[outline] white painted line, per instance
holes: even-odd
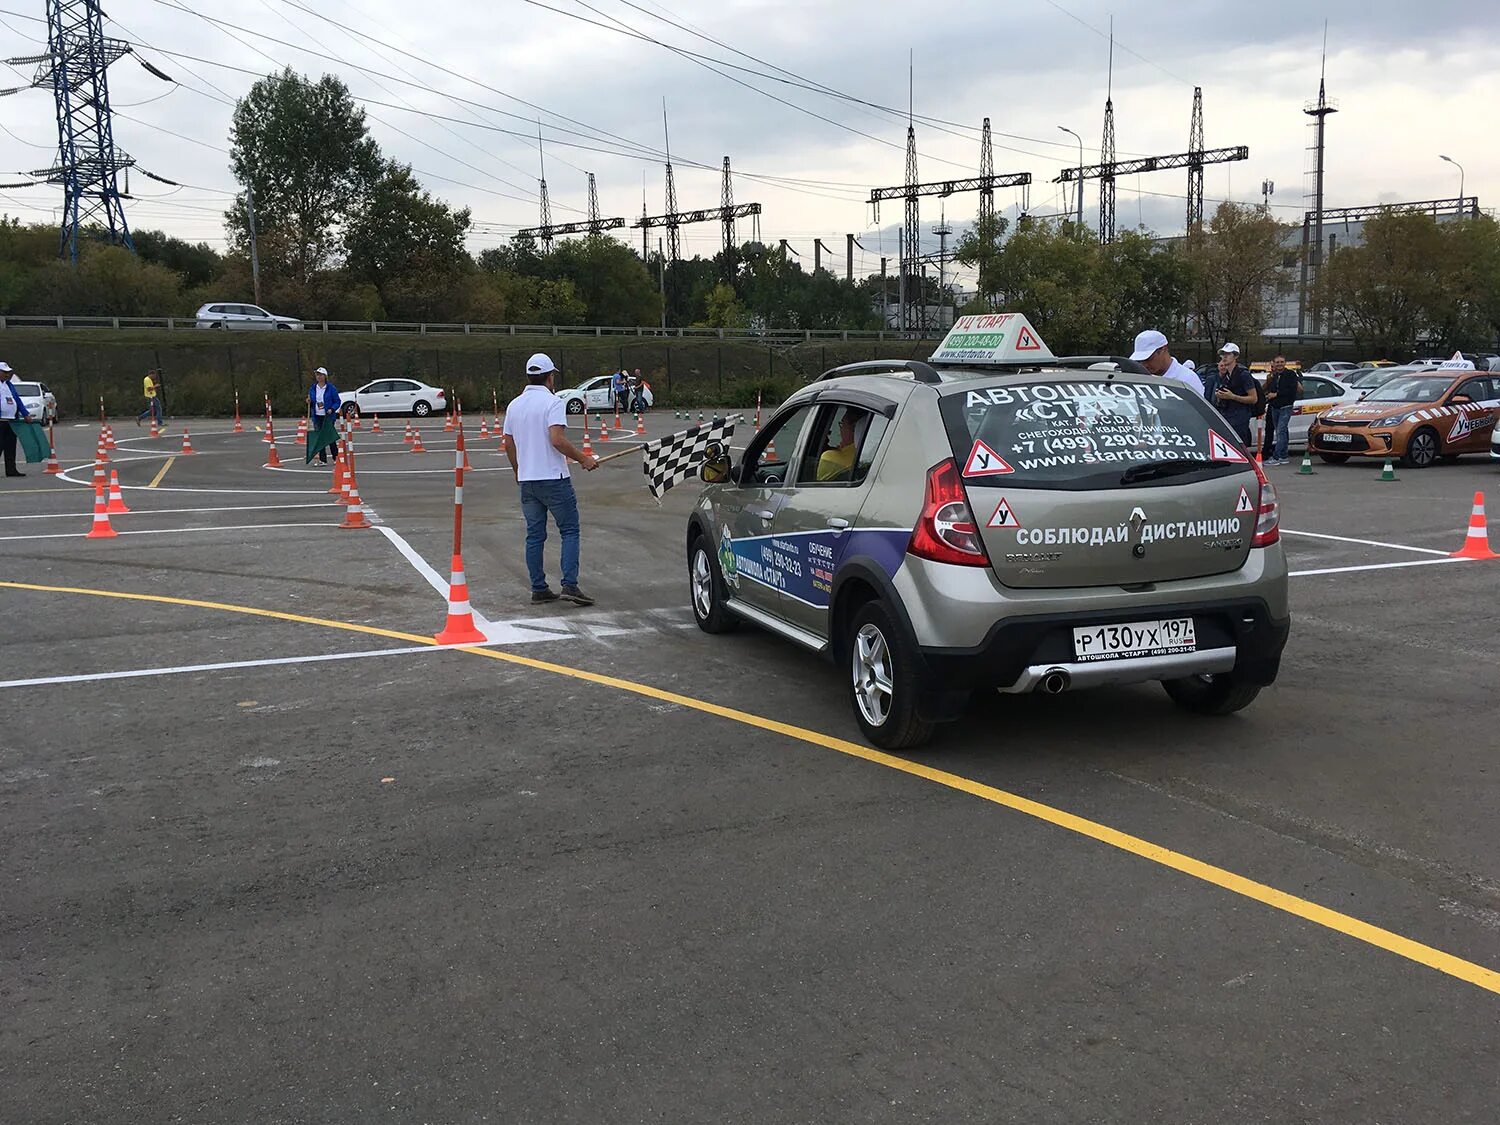
[[[1322,575],[1402,568],[1450,563],[1468,562],[1473,560],[1444,557],[1440,558],[1388,563],[1359,565],[1294,571],[1289,572],[1291,577]]]
[[[213,663],[194,665],[145,668],[108,672],[0,681],[0,688],[18,688],[160,676],[188,673],[324,662],[441,651],[444,646],[421,645],[377,650],[291,657],[278,657],[245,661]]]
[[[287,528],[317,528],[338,529],[338,525],[333,523],[304,522],[251,525],[227,525],[216,527],[207,527],[117,531],[116,536],[168,534],[181,534]],[[9,541],[27,541],[64,538],[73,539],[87,537],[87,531],[76,533],[52,533],[37,535],[0,536],[0,542]]]
[[[1439,550],[1350,537],[1290,530],[1283,528],[1280,534],[1378,547],[1382,548],[1428,554],[1447,557],[1448,552]]]
[[[309,497],[325,495],[327,491],[251,489],[235,489],[171,486],[160,486],[150,491],[157,493],[170,492],[221,495],[245,495],[300,496]],[[53,480],[64,480],[73,485],[78,485],[91,490],[92,486],[91,481],[79,481],[68,474],[86,469],[92,473],[92,463],[54,475]],[[124,491],[144,490],[146,486],[122,485]]]
[[[386,537],[440,596],[446,604],[450,590],[450,583],[425,561],[400,534],[388,525],[377,525],[376,530]]]
[[[330,506],[337,506],[337,502],[322,502],[307,504],[289,504],[215,507],[176,509],[133,509],[129,514],[133,516],[168,514],[213,513],[239,511],[282,510]],[[56,513],[0,516],[1,520],[60,518],[81,518],[78,513]]]

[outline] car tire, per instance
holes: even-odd
[[[424,400],[419,400],[412,405],[412,413],[415,417],[422,418],[428,417],[431,413],[431,405]]]
[[[1350,455],[1346,454],[1321,453],[1320,451],[1319,456],[1322,461],[1331,465],[1340,465],[1345,464],[1350,460]]]
[[[344,417],[352,419],[356,416],[358,409],[355,403],[350,402],[342,405],[341,412]]]
[[[1166,693],[1179,707],[1192,713],[1208,715],[1227,715],[1240,711],[1254,701],[1261,689],[1260,685],[1249,684],[1239,680],[1230,672],[1160,681]]]
[[[1435,463],[1440,453],[1440,442],[1436,431],[1429,427],[1424,426],[1413,433],[1401,458],[1401,463],[1407,467],[1421,469],[1429,467]]]
[[[574,415],[582,414],[584,411],[584,404],[582,400],[577,398],[567,400],[566,407],[567,414]]]
[[[926,680],[917,653],[880,601],[869,601],[853,615],[842,650],[842,664],[855,719],[866,739],[882,749],[899,750],[918,746],[930,739],[934,725],[920,718],[917,706]]]
[[[690,587],[690,598],[695,619],[700,629],[708,634],[720,634],[734,631],[740,622],[726,606],[725,585],[717,558],[706,537],[700,533],[694,539],[688,553],[688,567]]]

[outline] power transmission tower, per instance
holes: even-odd
[[[663,112],[665,152],[665,205],[668,261],[675,264],[680,258],[681,254],[679,222],[675,218],[678,208],[673,169],[670,157],[670,147],[665,100],[663,98]]]
[[[1112,101],[1112,64],[1113,42],[1111,23],[1106,103],[1101,148],[1101,164],[1104,170],[1100,174],[1099,237],[1102,243],[1114,242],[1115,228],[1115,169],[1116,146],[1114,112]],[[1080,179],[1084,169],[1079,169]]]
[[[1188,166],[1187,187],[1188,192],[1186,222],[1186,234],[1190,238],[1200,231],[1203,223],[1204,165],[1202,160],[1204,149],[1204,134],[1202,92],[1201,87],[1194,86],[1194,91],[1188,150],[1190,159]]]
[[[551,220],[549,196],[545,173],[542,139],[542,128],[539,120],[538,125],[538,146],[540,173],[539,185],[540,207],[540,224],[538,228],[543,249],[550,252],[553,244],[553,226]]]
[[[733,192],[730,159],[726,154],[723,158],[721,197],[721,219],[723,230],[723,248],[727,270],[732,274],[735,268],[736,242]]]
[[[994,167],[990,119],[986,116],[983,120],[979,171],[981,180],[993,181]],[[994,208],[993,185],[988,183],[979,189],[978,221],[981,226],[986,226],[993,217]]]
[[[12,65],[39,64],[31,86],[53,89],[59,136],[58,160],[53,166],[29,174],[65,188],[59,254],[77,264],[79,230],[96,222],[104,228],[110,241],[135,251],[121,200],[130,196],[118,189],[117,174],[133,166],[135,160],[115,147],[106,72],[109,65],[133,49],[127,42],[103,36],[103,14],[97,0],[47,0],[48,51],[43,54],[5,60]]]
[[[547,223],[541,226],[520,229],[516,237],[528,237],[539,241],[550,249],[554,238],[566,235],[581,234],[597,235],[606,231],[626,227],[626,220],[621,217],[601,218],[595,177],[594,173],[586,173],[588,196],[588,220],[558,224]],[[550,217],[550,207],[543,182],[542,204],[544,218]]]
[[[904,255],[902,263],[903,289],[906,296],[902,311],[902,331],[925,330],[925,300],[919,300],[920,312],[914,314],[911,298],[913,292],[921,294],[917,273],[920,250],[920,218],[919,209],[917,157],[915,142],[914,125],[909,121],[906,149],[906,162],[904,220]]]
[[[596,180],[595,175],[591,171],[587,174],[587,212],[590,234],[597,234],[602,230]]]

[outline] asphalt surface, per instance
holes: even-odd
[[[1475,983],[1033,815],[817,741],[859,738],[838,675],[817,659],[756,630],[710,638],[692,625],[681,542],[691,485],[652,502],[633,456],[579,477],[589,609],[529,604],[515,489],[492,440],[472,443],[463,554],[474,607],[495,627],[494,652],[555,667],[415,647],[444,624],[444,598],[401,547],[446,578],[452,531],[451,440],[425,423],[426,457],[362,434],[360,488],[383,530],[338,531],[324,471],[262,469],[263,444],[206,421],[152,489],[179,436],[152,442],[120,424],[115,459],[130,507],[111,542],[87,541],[91,491],[37,472],[0,490],[0,577],[6,581],[222,603],[308,618],[0,587],[0,1120],[11,1122],[1140,1122],[1494,1122],[1500,997]],[[1301,574],[1292,579],[1295,622],[1281,681],[1246,712],[1222,722],[1184,716],[1152,685],[1062,696],[986,697],[912,761],[1106,825],[1492,970],[1500,967],[1500,831],[1494,609],[1500,562]],[[1474,458],[1377,483],[1378,465],[1275,470],[1294,571],[1413,562],[1438,556],[1293,532],[1450,552],[1460,544],[1476,488],[1500,509],[1500,470]],[[218,664],[238,667],[16,686],[11,681]],[[92,446],[92,429],[59,430],[63,461]],[[731,708],[811,733],[776,731],[703,708]],[[578,673],[678,694],[680,703]]]

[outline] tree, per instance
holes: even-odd
[[[1225,202],[1218,207],[1206,230],[1194,233],[1180,251],[1193,277],[1191,307],[1198,333],[1215,341],[1258,336],[1270,321],[1275,298],[1291,289],[1291,279],[1286,271],[1287,237],[1293,228],[1270,217],[1264,208]]]
[[[1361,345],[1392,352],[1411,347],[1427,325],[1431,309],[1436,305],[1440,287],[1438,268],[1441,252],[1441,234],[1431,216],[1385,211],[1366,220],[1362,245],[1341,249],[1322,267],[1314,299],[1329,314],[1334,330],[1347,332]]]
[[[261,241],[261,263],[267,270],[286,272],[300,287],[310,286],[317,271],[329,265],[340,253],[342,229],[371,190],[382,170],[378,147],[367,135],[364,110],[355,104],[342,80],[326,74],[316,84],[288,69],[257,81],[235,107],[230,134],[232,172],[241,185],[253,191],[257,229],[286,237]],[[225,221],[233,245],[242,252],[248,248],[246,197],[242,190]]]
[[[350,219],[344,237],[347,270],[354,280],[374,287],[387,316],[412,320],[447,318],[457,284],[475,268],[463,245],[470,223],[469,209],[454,210],[422,189],[408,165],[387,161],[370,192]]]
[[[725,282],[718,282],[707,295],[704,318],[694,323],[695,327],[741,330],[749,326],[751,318],[748,312],[740,303],[733,286]]]
[[[989,261],[984,285],[999,309],[1025,314],[1055,351],[1113,354],[1116,349],[1110,299],[1100,275],[1102,254],[1096,239],[1070,222],[1034,220],[1020,224]]]
[[[569,281],[585,307],[585,324],[630,326],[656,323],[661,310],[657,286],[641,260],[631,249],[612,238],[601,234],[559,242],[551,253],[539,259],[536,273],[550,280]]]
[[[1002,216],[991,215],[987,220],[976,221],[973,227],[961,236],[955,252],[955,261],[978,269],[977,298],[978,305],[972,311],[978,312],[995,311],[998,307],[995,302],[999,296],[998,283],[995,267],[1004,238],[1009,228],[1009,221]]]
[[[180,274],[184,285],[196,286],[208,283],[221,273],[224,263],[222,255],[204,242],[192,244],[158,230],[137,230],[131,234],[137,254],[145,261],[158,263]]]

